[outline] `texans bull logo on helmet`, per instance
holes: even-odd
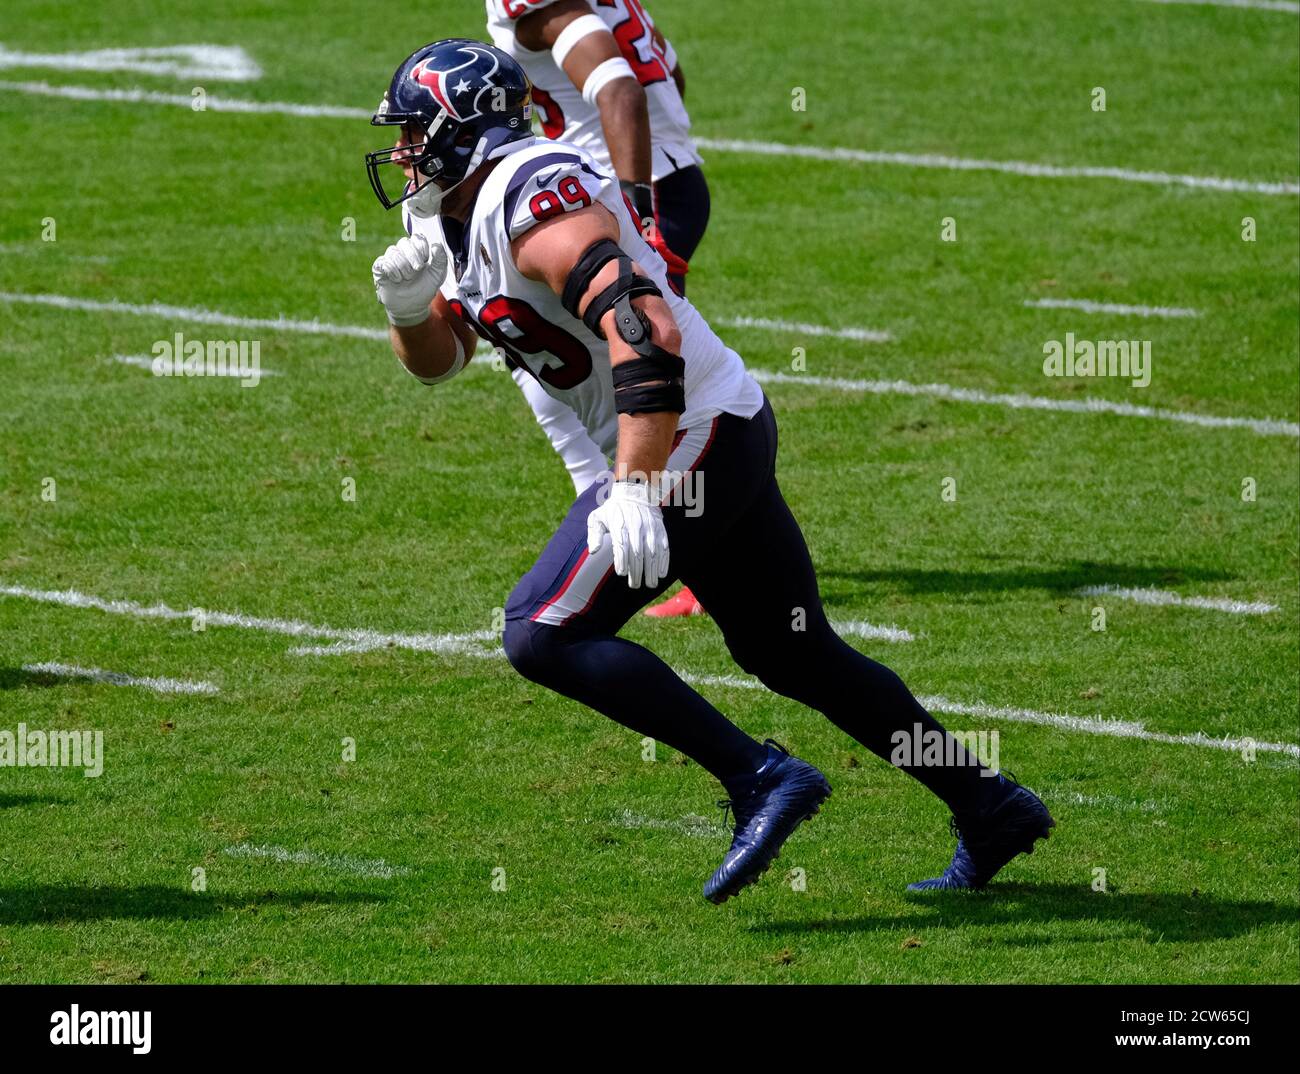
[[[406,129],[406,143],[366,155],[371,184],[382,205],[389,209],[420,192],[424,210],[436,209],[440,191],[445,193],[468,177],[480,164],[508,152],[513,143],[531,137],[531,86],[519,63],[493,46],[468,39],[450,39],[427,45],[408,56],[393,74],[388,91],[371,121],[376,126],[399,126]],[[398,169],[382,168],[395,163],[413,171],[423,180],[408,182],[402,172],[392,176],[395,194],[388,194],[384,182]]]
[[[460,122],[483,115],[485,110],[478,104],[482,96],[492,88],[492,77],[499,66],[496,59],[484,51],[467,45],[460,50],[471,54],[471,58],[459,66],[450,70],[440,70],[433,67],[428,59],[422,60],[411,70],[410,79],[424,87],[451,118]],[[485,77],[473,70],[481,57],[492,64]]]

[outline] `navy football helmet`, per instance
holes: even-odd
[[[379,202],[389,209],[421,193],[419,215],[432,215],[445,194],[473,173],[485,161],[512,151],[514,143],[531,137],[531,85],[519,63],[497,48],[472,39],[445,39],[417,49],[400,64],[371,123],[376,126],[405,126],[409,145],[387,148],[366,155],[368,175]],[[409,182],[398,168],[380,170],[390,164],[412,166],[418,179]]]

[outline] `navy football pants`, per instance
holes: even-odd
[[[679,578],[689,585],[718,625],[736,662],[774,691],[819,710],[874,753],[889,759],[893,731],[937,731],[959,761],[968,757],[921,706],[894,672],[856,651],[833,632],[824,614],[810,557],[801,532],[781,494],[775,475],[777,428],[769,402],[752,420],[724,414],[701,428],[680,432],[667,469],[691,472],[703,508],[692,517],[689,499],[662,508],[670,549],[670,576],[654,589],[632,589],[614,573],[608,542],[594,557],[586,553],[587,515],[596,507],[600,481],[581,494],[531,570],[519,582],[507,602],[504,647],[511,664],[527,678],[585,704],[624,725],[687,754],[724,782],[755,770],[765,758],[765,748],[734,725],[648,649],[615,635],[628,618]],[[969,766],[902,766],[947,802],[958,816],[979,806],[986,781],[971,757]]]
[[[687,262],[692,258],[705,233],[710,213],[710,198],[708,186],[701,168],[693,165],[671,173],[655,183],[656,223],[669,249]],[[685,294],[685,275],[669,274],[670,282],[680,294]]]

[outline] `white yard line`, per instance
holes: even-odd
[[[325,646],[298,646],[288,650],[289,655],[312,656],[333,656],[365,653],[379,650],[397,648],[445,653],[462,652],[466,655],[490,657],[504,655],[499,651],[485,650],[468,644],[500,638],[499,632],[488,629],[478,631],[438,635],[409,635],[375,634],[364,637],[341,640]]]
[[[331,870],[369,878],[389,879],[411,875],[412,870],[404,866],[393,865],[382,859],[367,859],[344,855],[318,853],[306,850],[293,851],[283,847],[272,845],[256,845],[245,842],[225,848],[222,853],[233,858],[266,859],[281,863],[324,867]]]
[[[340,336],[387,342],[388,334],[383,328],[340,325],[312,320],[307,321],[288,318],[250,318],[197,307],[181,307],[160,303],[136,304],[110,300],[92,300],[63,295],[0,291],[0,302],[40,305],[69,310],[153,317],[240,328]],[[712,318],[714,323],[868,342],[886,341],[893,338],[889,333],[861,327],[838,327],[779,320],[743,317],[739,318]]]
[[[1033,162],[973,159],[931,154],[920,154],[792,145],[780,143],[726,139],[696,138],[699,148],[719,151],[800,158],[832,162],[895,165],[925,169],[998,172],[1028,177],[1068,179],[1075,178],[1104,179],[1160,185],[1177,185],[1224,192],[1245,192],[1276,196],[1300,196],[1300,183],[1292,181],[1260,181],[1148,171],[1141,171],[1105,166],[1066,166]]]
[[[1165,318],[1199,318],[1202,314],[1197,310],[1189,308],[1115,304],[1078,299],[1043,298],[1034,300],[1025,300],[1024,307],[1044,309],[1065,309],[1076,310],[1087,313],[1127,316]]]
[[[1240,615],[1263,615],[1280,610],[1277,605],[1264,602],[1247,602],[1223,598],[1185,597],[1175,592],[1151,588],[1133,588],[1110,585],[1095,585],[1077,589],[1076,594],[1082,596],[1108,596],[1141,604],[1157,606],[1178,606],[1220,611]]]
[[[153,371],[155,359],[151,356],[141,355],[113,355],[111,360],[117,363]],[[218,370],[212,373],[204,372],[205,377],[217,376],[241,379],[247,379],[250,375],[249,371],[232,367]],[[260,368],[256,370],[256,377],[280,375],[277,371]],[[158,379],[177,379],[175,378],[163,378]]]
[[[1300,424],[1278,420],[1216,416],[1099,399],[1070,400],[1039,397],[1024,394],[993,393],[941,384],[920,384],[899,380],[890,381],[837,378],[750,369],[751,375],[762,384],[802,384],[807,386],[882,395],[927,396],[956,402],[1071,413],[1105,414],[1183,423],[1208,428],[1245,428],[1261,435],[1300,437]]]
[[[997,161],[939,155],[793,145],[784,143],[696,137],[699,148],[716,151],[838,162],[904,166],[914,168],[998,172],[1036,178],[1094,178],[1160,185],[1179,185],[1200,189],[1282,196],[1300,196],[1300,183],[1292,181],[1261,181],[1134,170],[1103,166],[1070,166],[1018,161]],[[168,105],[192,109],[194,99],[188,95],[160,93],[143,89],[100,89],[91,87],[54,85],[39,81],[0,81],[0,91],[73,99]],[[373,113],[367,109],[338,106],[297,104],[290,102],[261,102],[207,95],[205,99],[206,111],[219,112],[277,114],[293,116],[365,120]]]
[[[1300,745],[1239,738],[1213,738],[1200,733],[1178,735],[1149,731],[1139,722],[1051,714],[1023,708],[956,702],[938,696],[922,696],[918,700],[931,711],[1046,725],[1077,732],[1238,751],[1252,747],[1259,752],[1276,752],[1300,758]],[[495,636],[492,631],[439,635],[385,634],[371,630],[342,630],[283,619],[254,617],[204,610],[208,625],[231,626],[296,636],[359,643],[365,648],[346,647],[338,651],[351,652],[386,647],[499,659],[504,655],[499,645],[489,649],[471,643]],[[126,600],[107,600],[71,590],[52,591],[0,584],[0,595],[147,619],[192,619],[199,609],[183,611],[160,604],[149,606]],[[759,680],[739,675],[696,675],[679,670],[678,674],[688,683],[755,689],[763,688]]]
[[[957,702],[938,696],[918,696],[920,703],[933,712],[1037,724],[1075,732],[1172,744],[1200,746],[1234,752],[1241,752],[1252,747],[1259,752],[1274,752],[1300,758],[1300,745],[1287,742],[1258,742],[1251,738],[1211,737],[1199,732],[1188,734],[1172,734],[1147,730],[1142,722],[1099,718],[1087,718],[1041,712],[1024,708]]]
[[[234,627],[297,637],[323,639],[346,643],[353,647],[339,651],[358,652],[384,648],[399,648],[413,651],[491,657],[499,654],[472,643],[496,636],[492,631],[434,634],[385,633],[367,629],[339,629],[286,619],[247,616],[242,614],[195,608],[185,610],[172,608],[161,603],[148,606],[127,600],[106,600],[72,590],[50,591],[0,584],[0,596],[9,596],[41,602],[94,610],[141,619],[192,620],[201,613],[207,626]]]
[[[99,669],[53,662],[23,665],[23,670],[32,673],[42,673],[64,678],[87,680],[121,686],[140,687],[164,694],[213,695],[219,692],[218,686],[208,682],[155,677],[140,677]]]
[[[1052,727],[1066,731],[1171,744],[1199,746],[1239,753],[1251,748],[1258,752],[1270,752],[1300,758],[1300,745],[1287,742],[1263,742],[1248,738],[1214,738],[1199,732],[1191,734],[1172,734],[1147,730],[1142,722],[1054,714],[1025,708],[953,701],[940,696],[918,695],[918,701],[931,712],[1028,723]],[[735,675],[692,675],[679,669],[677,673],[687,682],[697,685],[749,689],[765,689],[757,679]]]
[[[1251,9],[1300,14],[1300,3],[1293,0],[1144,0],[1146,2],[1170,5],[1213,6],[1234,8]]]
[[[994,393],[942,384],[918,384],[901,380],[877,381],[826,377],[751,369],[750,374],[761,383],[790,384],[883,395],[929,396],[957,402],[1074,413],[1100,413],[1185,423],[1210,428],[1246,428],[1262,435],[1300,437],[1300,424],[1280,420],[1224,417],[1102,400],[1061,400],[1018,394]],[[39,305],[72,310],[130,315],[238,327],[387,341],[387,333],[384,329],[281,318],[248,318],[200,308],[189,308],[156,303],[141,305],[120,302],[82,299],[61,295],[0,292],[0,302]],[[858,330],[826,328],[826,334]]]
[[[69,71],[107,72],[126,71],[196,80],[247,82],[259,79],[263,71],[241,47],[204,44],[141,48],[110,48],[79,52],[43,53],[10,50],[0,43],[0,69],[38,67]]]

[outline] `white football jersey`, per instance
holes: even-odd
[[[442,216],[422,219],[402,210],[408,233],[419,231],[448,248],[451,265],[441,291],[459,315],[489,344],[502,349],[509,361],[537,379],[547,393],[573,410],[596,445],[609,456],[617,449],[617,424],[608,343],[590,332],[583,321],[571,315],[547,284],[524,277],[515,266],[510,243],[540,221],[598,202],[611,212],[619,225],[619,246],[641,265],[659,287],[680,329],[685,367],[685,409],[677,425],[684,430],[725,412],[751,418],[762,407],[762,389],[747,373],[739,356],[722,342],[690,302],[674,293],[667,281],[665,261],[642,238],[615,178],[582,149],[533,137],[501,160],[479,190],[466,224]]]
[[[670,44],[661,51],[652,33],[654,23],[639,0],[587,0],[593,12],[605,22],[646,95],[652,140],[652,179],[656,181],[678,169],[703,163],[690,136],[690,120],[671,74],[677,60]],[[537,52],[522,48],[515,36],[515,21],[522,16],[553,4],[557,0],[485,0],[488,30],[494,44],[521,64],[533,86],[533,98],[537,115],[547,138],[574,144],[586,149],[607,172],[612,170],[598,109],[587,102],[548,50]]]

